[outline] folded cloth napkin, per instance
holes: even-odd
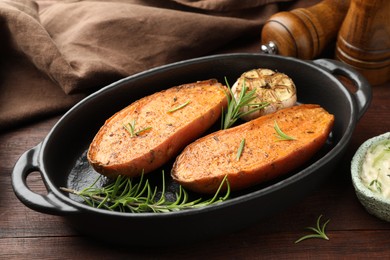
[[[218,53],[235,52],[255,52],[259,50],[261,27],[267,19],[283,7],[290,6],[287,0],[245,0],[239,1],[225,0],[134,0],[56,1],[40,11],[38,3],[28,0],[0,0],[0,58],[0,130],[15,126],[57,113],[63,112],[85,96],[112,82],[135,73],[161,65],[181,60]]]

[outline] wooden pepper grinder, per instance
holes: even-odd
[[[351,0],[351,4],[344,21],[339,31],[336,48],[336,58],[353,67],[361,73],[373,85],[381,84],[390,81],[390,1],[386,0]]]
[[[319,55],[332,41],[336,41],[337,35],[340,27],[348,10],[350,0],[324,0],[317,4],[308,8],[298,8],[288,12],[280,12],[273,15],[264,25],[261,36],[262,40],[262,45],[261,50],[266,53],[276,54],[295,57],[302,59],[312,59]]]

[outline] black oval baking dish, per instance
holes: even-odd
[[[17,162],[12,173],[12,184],[16,195],[27,207],[40,212],[63,216],[77,230],[92,237],[117,244],[140,245],[171,245],[206,239],[215,236],[241,229],[292,205],[319,186],[331,173],[343,155],[349,143],[357,122],[368,108],[371,98],[371,87],[363,77],[343,64],[333,60],[321,59],[310,61],[304,61],[288,57],[253,54],[225,54],[205,57],[174,63],[146,71],[120,80],[87,97],[72,108],[60,119],[47,136],[40,144],[24,153]],[[225,77],[232,83],[244,72],[254,68],[267,68],[283,72],[292,78],[296,85],[299,103],[318,103],[335,116],[335,124],[327,145],[316,157],[303,167],[281,178],[232,195],[230,199],[218,204],[202,208],[166,213],[123,213],[93,208],[73,198],[59,189],[59,187],[80,186],[91,181],[88,175],[94,175],[85,160],[85,152],[97,131],[111,115],[143,96],[177,85],[213,78],[223,82]],[[47,189],[47,195],[40,195],[30,190],[26,181],[29,174],[39,170]],[[355,83],[356,91],[348,91],[335,75],[342,75]]]

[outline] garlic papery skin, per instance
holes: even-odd
[[[238,80],[234,84],[231,89],[235,99],[239,97],[240,93],[245,85],[248,92],[254,89],[256,89],[255,97],[251,104],[257,104],[266,102],[270,104],[264,108],[242,116],[243,120],[249,121],[263,115],[269,114],[281,109],[293,106],[297,103],[296,87],[292,79],[285,74],[268,69],[259,68],[248,71],[242,74]],[[241,108],[241,112],[246,112],[256,107],[257,106],[246,106]]]

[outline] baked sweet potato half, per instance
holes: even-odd
[[[287,173],[302,165],[312,157],[325,143],[330,133],[334,123],[334,117],[318,105],[306,104],[283,109],[274,113],[266,115],[232,128],[215,132],[199,139],[187,146],[177,158],[171,172],[171,176],[184,187],[190,190],[201,193],[213,193],[217,190],[226,175],[232,190],[240,190],[272,179]],[[293,140],[282,139],[281,133],[293,138]]]
[[[94,138],[88,150],[87,157],[91,165],[97,172],[110,177],[121,175],[132,177],[151,172],[164,164],[175,156],[188,144],[203,134],[207,129],[213,125],[220,116],[223,108],[227,106],[226,87],[214,80],[206,80],[194,83],[177,86],[145,97],[136,101],[115,114],[105,122]]]

